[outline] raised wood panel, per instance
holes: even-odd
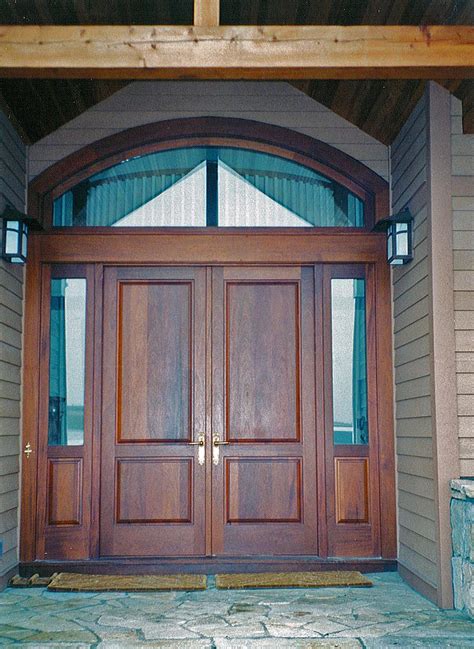
[[[47,521],[49,526],[80,526],[82,521],[83,467],[82,458],[65,459],[61,458],[50,458],[48,462],[48,479],[47,492],[48,496]]]
[[[348,458],[336,457],[335,462],[336,514],[336,524],[350,523],[367,524],[370,522],[369,511],[369,460],[366,458]]]
[[[235,524],[240,523],[300,523],[302,519],[302,481],[301,460],[294,458],[272,458],[258,459],[254,458],[236,459],[229,458],[226,462],[226,497],[227,523]]]
[[[253,283],[247,282],[227,282],[226,290],[226,438],[233,443],[252,442],[275,442],[298,441],[301,435],[300,424],[300,344],[299,325],[300,321],[299,286],[297,282],[281,282],[261,281]]]
[[[116,523],[123,524],[162,524],[171,523],[175,524],[192,522],[192,459],[149,459],[138,458],[136,459],[121,459],[117,461],[116,470],[116,482],[117,486],[116,503]]]
[[[192,283],[154,282],[143,283],[121,282],[118,289],[118,393],[117,397],[118,417],[117,439],[121,443],[161,442],[190,440],[191,429],[192,373],[191,345],[192,341]]]

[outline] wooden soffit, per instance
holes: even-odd
[[[333,26],[206,26],[208,16],[202,15],[201,25],[183,26],[154,26],[90,25],[84,26],[18,25],[0,26],[0,76],[36,78],[153,79],[389,79],[452,79],[474,77],[474,27],[462,25],[450,26]]]

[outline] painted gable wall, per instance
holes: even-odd
[[[58,160],[94,141],[132,127],[162,120],[191,117],[209,116],[243,118],[290,128],[330,144],[364,163],[384,178],[388,179],[388,148],[286,82],[226,82],[151,81],[132,83],[33,145],[29,150],[30,180]]]

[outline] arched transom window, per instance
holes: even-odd
[[[83,180],[55,200],[53,208],[53,226],[186,227],[330,227],[361,228],[365,226],[364,202],[347,188],[335,181],[303,165],[283,157],[248,149],[212,146],[199,146],[161,151],[127,159]]]

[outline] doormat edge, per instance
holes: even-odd
[[[373,586],[373,582],[358,571],[320,571],[316,572],[306,571],[308,572],[266,573],[220,573],[215,575],[216,589],[244,589],[267,588],[307,588],[330,587],[354,587],[369,588]]]
[[[207,586],[207,575],[191,575],[187,574],[179,575],[138,575],[134,576],[126,575],[102,575],[71,573],[60,573],[48,584],[48,590],[52,591],[73,592],[138,592],[171,591],[206,590]]]

